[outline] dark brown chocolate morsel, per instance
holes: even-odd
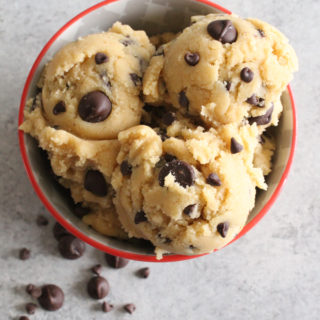
[[[92,193],[97,196],[102,197],[107,195],[108,188],[107,184],[103,175],[100,171],[96,170],[88,170],[85,176],[84,183],[84,188]]]
[[[100,275],[102,270],[102,265],[100,264],[96,264],[98,265],[93,266],[91,269],[92,272],[97,275]]]
[[[253,95],[246,100],[246,102],[254,106],[262,108],[265,106],[265,100],[262,98],[257,97],[254,93]]]
[[[126,160],[125,160],[121,163],[120,168],[120,170],[123,176],[130,176],[132,173],[132,165]]]
[[[189,216],[196,210],[197,205],[196,204],[192,204],[187,206],[183,209],[183,213]]]
[[[42,291],[40,287],[36,287],[36,286],[32,284],[28,284],[26,288],[26,292],[34,298],[36,298],[36,299],[40,297],[42,293]]]
[[[182,90],[179,94],[179,103],[182,107],[187,109],[188,111],[189,105],[189,99],[187,97],[185,92],[183,91]]]
[[[131,314],[136,310],[136,306],[132,303],[128,304],[127,304],[124,306],[124,310],[129,313]]]
[[[195,53],[187,52],[184,57],[185,60],[188,65],[193,66],[197,65],[200,59],[200,57],[198,53]]]
[[[25,306],[26,312],[30,315],[34,314],[37,308],[37,305],[34,303],[27,303]]]
[[[237,39],[237,31],[232,22],[233,21],[227,20],[215,20],[208,24],[207,29],[207,31],[212,38],[219,41],[224,44],[227,43],[232,43],[236,41]]]
[[[86,207],[83,206],[82,203],[76,203],[74,207],[73,212],[77,217],[82,218],[86,215],[90,213],[90,208]]]
[[[25,260],[29,259],[31,254],[30,250],[26,248],[22,248],[19,253],[19,256],[20,260]]]
[[[84,254],[85,250],[85,243],[81,240],[71,235],[70,235],[62,237],[59,241],[58,248],[58,249],[62,257],[66,258],[64,259],[74,260],[79,258]]]
[[[232,154],[235,154],[241,152],[243,150],[243,146],[234,138],[232,136],[231,140],[230,149]]]
[[[231,81],[226,81],[225,84],[226,90],[229,91],[230,91],[232,83]]]
[[[96,53],[95,58],[96,65],[97,63],[98,65],[106,62],[109,60],[107,55],[105,53],[100,52]]]
[[[66,110],[66,106],[64,102],[62,101],[59,102],[54,106],[53,111],[52,111],[54,115],[59,115],[57,114],[64,113]]]
[[[78,107],[78,113],[82,120],[87,122],[94,123],[100,122],[105,120],[110,114],[112,110],[112,104],[110,100],[103,92],[99,91],[92,91],[81,98]]]
[[[247,83],[251,82],[252,81],[254,77],[254,73],[253,72],[250,68],[246,67],[245,67],[241,70],[240,75],[241,80]]]
[[[135,224],[139,224],[139,223],[147,221],[147,218],[145,213],[142,209],[141,211],[137,212],[134,219]]]
[[[228,235],[227,234],[229,227],[229,223],[227,222],[222,222],[217,225],[217,230],[222,237],[224,238]]]
[[[20,319],[18,320],[28,320],[30,319],[26,316],[22,316],[18,318]]]
[[[261,37],[265,37],[265,34],[263,30],[261,29],[257,29],[257,30],[259,33]]]
[[[258,125],[265,125],[271,122],[273,109],[274,108],[272,104],[272,107],[268,109],[266,113],[263,115],[249,118],[248,120],[250,125],[253,125],[251,124],[256,123]]]
[[[70,235],[70,233],[61,225],[57,222],[57,224],[56,222],[53,228],[53,234],[55,238],[55,239],[59,241],[61,238],[65,236]]]
[[[126,266],[129,262],[129,260],[121,257],[116,256],[109,254],[106,253],[105,256],[106,261],[109,266],[116,269],[122,268]]]
[[[39,215],[37,218],[36,222],[38,226],[44,226],[48,225],[49,222],[47,218],[43,215]]]
[[[176,120],[176,117],[175,113],[171,112],[166,112],[162,117],[162,121],[164,125],[169,126]]]
[[[89,281],[87,285],[87,290],[90,297],[94,299],[101,299],[108,295],[110,287],[108,282],[104,277],[98,276],[93,276]]]
[[[144,278],[148,278],[150,274],[150,269],[149,267],[146,267],[139,269],[137,275],[138,273],[139,277]]]
[[[130,77],[135,86],[141,86],[142,82],[142,78],[135,73],[130,73]]]
[[[209,175],[206,180],[206,183],[211,185],[214,186],[221,186],[221,184],[222,184],[220,179],[217,174],[213,173],[209,174]]]
[[[26,292],[29,294],[31,294],[31,292],[35,287],[36,286],[32,284],[28,284],[26,287]]]
[[[114,307],[113,305],[108,303],[104,301],[102,304],[102,311],[106,313],[111,311]]]
[[[47,284],[49,285],[44,285],[42,288],[42,294],[38,299],[38,301],[42,308],[49,311],[55,311],[61,308],[64,302],[64,293],[61,288],[57,286],[52,284]]]
[[[192,186],[194,183],[195,177],[195,173],[193,167],[187,163],[183,161],[179,160],[174,160],[164,165],[161,169],[158,176],[159,183],[163,188],[165,181],[165,177],[171,173],[174,177],[176,182],[178,183],[185,188],[188,186]]]

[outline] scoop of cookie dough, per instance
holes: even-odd
[[[151,56],[154,52],[154,48],[144,31],[135,31],[128,26],[116,22],[109,31],[103,33],[90,35],[68,44],[58,51],[46,67],[41,81],[43,106],[46,118],[50,124],[58,127],[86,139],[114,139],[121,130],[128,128],[139,123],[141,112],[142,103],[139,97],[142,83],[142,76]]]
[[[273,27],[266,23],[255,19],[242,19],[234,15],[209,14],[211,15],[193,17],[193,24],[187,28],[176,38],[163,46],[163,55],[157,55],[152,58],[144,77],[143,89],[146,102],[157,104],[165,102],[171,104],[183,113],[201,117],[210,126],[232,123],[240,124],[246,119],[250,124],[255,123],[262,129],[270,125],[276,125],[282,109],[280,98],[281,94],[292,77],[292,73],[297,70],[298,66],[297,58],[294,51],[283,34]]]
[[[167,129],[167,138],[163,141],[156,131],[144,125],[134,127],[119,133],[120,150],[117,160],[118,165],[114,172],[111,182],[117,193],[114,201],[121,223],[129,235],[150,240],[158,249],[179,254],[195,254],[209,252],[222,247],[232,240],[245,224],[248,214],[254,206],[256,187],[266,189],[262,170],[253,166],[254,153],[257,143],[258,130],[256,125],[237,127],[233,125],[227,125],[205,131],[200,126],[196,127],[186,121],[177,119]],[[130,170],[123,170],[129,166]]]

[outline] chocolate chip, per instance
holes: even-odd
[[[29,250],[26,248],[22,248],[19,253],[19,256],[20,260],[26,260],[30,258],[30,254],[31,254],[30,250]]]
[[[246,102],[254,106],[263,108],[265,106],[265,102],[263,98],[260,98],[258,97],[254,94],[246,100]]]
[[[98,65],[106,62],[109,60],[107,55],[105,53],[100,52],[96,53],[95,58],[96,65],[97,63]]]
[[[150,269],[149,267],[145,267],[138,270],[138,275],[142,278],[148,278],[150,274]]]
[[[191,66],[194,66],[199,63],[200,57],[198,53],[195,53],[187,52],[184,57],[185,60],[187,64]]]
[[[39,287],[34,287],[30,292],[30,294],[33,298],[38,299],[42,294],[42,289]]]
[[[45,216],[41,215],[40,214],[37,218],[36,222],[38,226],[44,226],[48,225],[49,221],[48,220]]]
[[[62,237],[69,235],[71,234],[63,227],[63,226],[58,223],[55,223],[54,227],[53,228],[53,234],[55,238],[55,239],[59,241]]]
[[[235,138],[232,137],[231,140],[230,149],[232,154],[235,154],[241,152],[243,150],[243,146],[238,142],[237,142]]]
[[[167,154],[163,154],[165,155],[163,156],[166,162],[170,162],[177,159],[176,156],[172,155],[168,153],[165,153]]]
[[[81,257],[85,251],[85,243],[79,239],[71,235],[67,236],[64,236],[59,240],[58,249],[62,257],[67,258],[65,259],[73,260],[77,259]]]
[[[108,303],[104,301],[102,304],[102,311],[106,313],[111,311],[114,307],[113,305]]]
[[[134,219],[135,224],[139,224],[139,223],[147,221],[147,218],[144,211],[142,210],[138,212],[137,212]]]
[[[98,265],[93,266],[91,269],[92,272],[97,275],[101,275],[100,274],[102,270],[102,268],[101,264],[96,264]]]
[[[126,266],[129,262],[129,260],[121,257],[116,256],[109,254],[106,253],[105,256],[106,261],[109,266],[116,269],[122,268]]]
[[[265,37],[265,34],[263,30],[261,29],[257,29],[257,30],[259,33],[261,37]]]
[[[129,313],[131,314],[136,310],[136,306],[132,303],[128,304],[127,304],[124,306],[124,310]]]
[[[274,106],[272,104],[272,107],[268,109],[266,113],[263,115],[249,118],[248,120],[250,125],[253,125],[251,124],[256,123],[258,125],[265,125],[271,122],[272,116],[272,114]]]
[[[28,320],[30,319],[26,316],[22,316],[18,319],[21,320]]]
[[[64,302],[64,293],[61,288],[57,286],[52,284],[47,284],[49,285],[44,285],[42,288],[42,294],[38,299],[38,301],[42,308],[49,311],[55,311],[61,308]]]
[[[108,295],[110,287],[108,282],[104,277],[98,276],[93,276],[89,281],[87,285],[87,290],[90,297],[94,299],[101,299]]]
[[[37,305],[33,303],[27,303],[25,306],[26,312],[31,315],[34,314],[37,308]]]
[[[194,184],[195,177],[195,173],[193,167],[187,163],[183,161],[179,160],[174,160],[170,162],[163,166],[158,175],[159,185],[163,187],[165,182],[165,177],[171,173],[174,177],[176,182],[178,183],[185,188]]]
[[[120,170],[123,176],[130,176],[132,173],[132,166],[128,161],[124,160],[121,164],[120,166]]]
[[[56,115],[57,115],[66,111],[66,106],[64,102],[62,101],[58,102],[54,107],[53,110],[53,114]]]
[[[176,120],[176,116],[175,113],[171,112],[167,112],[162,116],[162,120],[164,124],[164,125],[169,126]]]
[[[254,73],[253,72],[250,68],[246,67],[241,70],[240,75],[241,80],[242,80],[247,83],[251,82],[252,81],[254,77]]]
[[[134,73],[130,73],[130,77],[133,82],[135,86],[141,86],[142,82],[142,78],[138,76],[138,75]]]
[[[187,109],[189,108],[189,101],[187,97],[185,92],[183,91],[182,90],[179,94],[179,104],[183,107]]]
[[[26,287],[26,292],[29,294],[31,294],[31,292],[35,287],[36,286],[32,284],[28,284]]]
[[[224,44],[227,43],[232,43],[236,41],[237,39],[237,31],[233,24],[230,20],[217,20],[210,23],[209,23],[207,27],[207,31],[212,38],[219,41]]]
[[[206,183],[211,185],[214,186],[221,186],[222,183],[217,174],[213,173],[209,174],[209,175],[206,180]]]
[[[227,91],[230,91],[232,82],[230,81],[225,81],[225,86]]]
[[[87,122],[94,123],[100,122],[105,120],[110,114],[112,110],[112,104],[108,97],[102,92],[98,91],[92,91],[81,98],[78,107],[78,113],[82,120]]]
[[[227,234],[229,227],[229,223],[227,222],[222,222],[217,225],[217,230],[222,237],[224,238],[228,235]]]
[[[86,207],[83,206],[82,203],[76,203],[74,207],[73,212],[78,218],[82,218],[86,215],[90,213],[90,208]]]
[[[88,170],[86,173],[84,180],[84,188],[92,193],[97,196],[102,197],[107,195],[108,188],[107,184],[103,175],[100,171],[96,170]]]
[[[189,216],[196,210],[197,206],[196,204],[192,204],[187,206],[183,209],[183,213]]]

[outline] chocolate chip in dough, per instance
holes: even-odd
[[[141,86],[142,82],[142,78],[140,77],[135,73],[130,73],[130,77],[135,86]]]
[[[235,154],[241,152],[243,149],[243,147],[239,142],[238,143],[236,139],[232,137],[231,140],[230,149],[232,154]]]
[[[120,166],[120,170],[123,176],[130,176],[132,173],[132,166],[128,161],[124,160],[121,164]]]
[[[182,107],[187,109],[188,111],[189,105],[189,99],[187,97],[185,92],[183,91],[182,90],[179,94],[179,103]]]
[[[221,186],[222,183],[217,174],[213,173],[209,174],[209,175],[206,180],[206,183],[211,185],[214,186]]]
[[[254,106],[262,108],[265,106],[265,100],[262,98],[257,97],[254,93],[253,95],[246,100],[246,102]]]
[[[196,210],[197,206],[196,204],[192,204],[187,206],[183,209],[183,213],[189,216],[191,216],[195,210]]]
[[[105,256],[106,261],[109,266],[113,268],[118,269],[125,267],[129,262],[129,260],[121,257],[116,256],[109,254],[106,253]]]
[[[106,313],[111,311],[114,307],[113,305],[108,303],[104,301],[102,304],[102,311]]]
[[[227,20],[215,20],[208,24],[207,29],[207,31],[212,38],[221,42],[222,44],[229,43],[231,44],[237,40],[237,31],[232,22],[233,21]]]
[[[92,91],[81,98],[78,107],[78,113],[82,120],[87,122],[94,123],[100,122],[105,120],[110,115],[112,108],[112,104],[108,97],[104,93],[100,91]]]
[[[249,83],[253,80],[254,76],[254,75],[253,71],[249,68],[247,67],[245,67],[241,70],[240,75],[241,80],[247,83]]]
[[[90,213],[90,208],[86,207],[83,206],[82,203],[76,203],[74,207],[73,212],[78,218],[82,218],[86,215]]]
[[[96,170],[88,170],[85,176],[84,183],[84,188],[92,193],[97,196],[102,197],[107,195],[108,188],[107,184],[103,175],[100,171]]]
[[[54,106],[53,111],[52,111],[54,115],[59,115],[57,114],[64,113],[66,110],[66,106],[64,102],[62,101],[59,102]]]
[[[227,91],[230,91],[232,83],[231,81],[225,81],[225,86]]]
[[[266,113],[263,115],[249,118],[248,120],[250,125],[253,125],[251,124],[256,123],[258,125],[265,125],[271,122],[273,110],[273,104],[272,107],[268,109]]]
[[[197,65],[200,59],[200,57],[198,53],[195,53],[187,52],[184,57],[185,60],[188,65],[193,66]]]
[[[195,178],[195,173],[193,167],[187,163],[183,161],[179,160],[174,160],[164,165],[160,171],[158,177],[159,183],[163,188],[165,181],[165,177],[171,173],[174,177],[176,182],[180,184],[182,187],[186,188],[187,186],[191,186],[194,184]]]
[[[90,297],[98,300],[103,298],[108,295],[110,288],[108,281],[103,277],[99,276],[93,276],[89,281],[87,285],[87,290]]]
[[[42,294],[38,299],[38,301],[42,308],[49,311],[55,311],[61,308],[64,302],[64,293],[61,288],[57,286],[52,284],[47,284],[49,285],[44,285],[42,288]]]
[[[131,314],[136,310],[136,306],[132,303],[128,304],[127,304],[124,306],[124,310],[129,313]]]
[[[105,53],[100,52],[96,53],[95,58],[96,65],[97,63],[98,65],[106,62],[109,60],[107,55]]]
[[[138,212],[137,212],[134,219],[135,224],[139,224],[139,223],[147,221],[147,218],[144,211],[142,210]]]
[[[222,237],[224,238],[228,235],[227,234],[229,227],[229,223],[227,222],[222,222],[217,225],[217,230]]]
[[[71,235],[70,235],[62,237],[59,241],[58,248],[58,249],[62,257],[66,258],[64,259],[74,260],[79,258],[84,254],[85,250],[85,243],[81,240]]]
[[[265,34],[263,30],[261,29],[257,29],[257,30],[259,33],[261,37],[265,37]]]
[[[29,259],[31,254],[30,250],[26,248],[22,248],[19,253],[19,256],[20,260],[25,260]]]

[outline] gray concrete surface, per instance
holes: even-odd
[[[17,116],[20,96],[28,71],[40,50],[51,35],[70,18],[96,2],[87,0],[49,0],[45,1],[19,0],[6,1],[0,0],[0,138],[0,204],[0,319],[17,319],[24,312],[24,303],[31,301],[23,289],[28,282],[39,284],[50,282],[58,284],[65,290],[66,300],[64,306],[60,311],[52,313],[39,310],[30,319],[62,319],[69,320],[92,319],[183,319],[256,320],[273,319],[304,320],[320,318],[320,254],[320,198],[319,194],[320,174],[319,140],[320,134],[320,88],[318,78],[320,70],[320,28],[318,23],[320,4],[318,0],[265,0],[259,1],[221,0],[217,2],[244,17],[252,16],[263,19],[278,27],[288,36],[297,52],[300,62],[300,70],[292,84],[297,104],[298,120],[298,135],[296,155],[290,176],[278,200],[263,220],[243,238],[221,251],[195,260],[169,264],[158,264],[131,262],[127,268],[117,271],[105,267],[102,274],[109,279],[112,290],[106,300],[115,304],[115,311],[104,315],[100,310],[100,305],[86,296],[85,285],[90,276],[89,267],[98,262],[105,265],[102,253],[88,246],[85,256],[75,261],[64,260],[59,257],[54,239],[50,234],[54,221],[44,209],[27,179],[19,153],[17,137]],[[149,279],[139,279],[133,275],[139,267],[151,266],[151,275]],[[19,248],[24,246],[32,249],[32,258],[23,262],[17,258]],[[50,226],[39,228],[34,221],[39,213],[44,213],[50,218]],[[138,308],[133,315],[123,313],[122,306],[128,302],[134,302]]]

